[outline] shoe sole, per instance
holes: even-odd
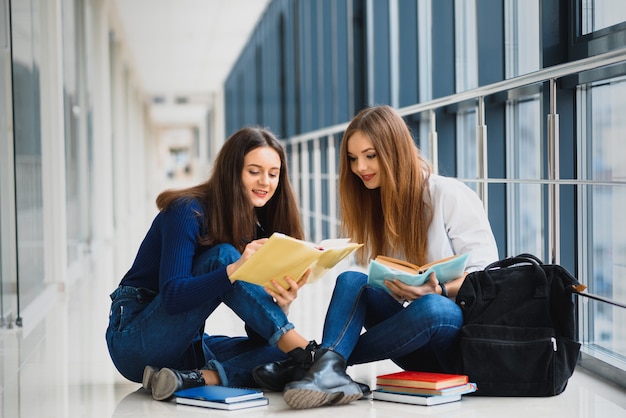
[[[150,391],[151,391],[152,383],[153,376],[158,372],[158,368],[151,366],[146,366],[144,369],[142,381],[142,385],[145,390]]]
[[[178,381],[176,376],[173,371],[167,368],[163,368],[155,373],[151,381],[151,389],[153,398],[158,401],[167,399],[171,397],[177,389]]]
[[[304,389],[288,389],[284,394],[284,399],[288,405],[295,409],[304,409],[313,408],[325,405],[340,405],[347,404],[362,398],[363,394],[361,393],[352,393],[346,394],[342,391],[336,392],[327,392]]]

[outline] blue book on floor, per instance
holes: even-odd
[[[174,393],[174,394],[178,403],[178,398],[209,402],[232,403],[245,401],[254,399],[263,398],[263,392],[255,389],[239,388],[211,385],[206,385],[197,387],[181,390]]]
[[[202,407],[211,409],[232,410],[237,410],[268,405],[269,403],[268,398],[264,397],[231,403],[207,401],[189,398],[185,398],[177,397],[176,399],[177,407],[182,409],[185,408],[188,410],[192,408]]]

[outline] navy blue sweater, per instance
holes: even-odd
[[[192,276],[192,265],[195,254],[207,248],[199,245],[198,240],[202,230],[203,207],[195,200],[187,201],[180,200],[172,203],[167,210],[159,212],[141,244],[133,264],[119,284],[150,289],[160,293],[163,306],[169,314],[180,313],[204,303],[231,288],[231,283],[224,267],[199,276]]]

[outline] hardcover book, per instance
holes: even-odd
[[[217,385],[206,385],[197,387],[185,389],[175,392],[175,397],[190,398],[209,401],[230,402],[234,402],[241,401],[263,397],[263,392],[255,389],[229,387]]]
[[[441,396],[426,396],[392,393],[376,390],[372,391],[373,399],[385,401],[427,406],[448,403],[461,400],[462,395],[458,394]]]
[[[477,387],[475,383],[468,383],[466,384],[440,389],[436,389],[418,388],[401,386],[391,385],[377,385],[377,390],[394,393],[413,395],[432,396],[444,396],[458,394],[462,395],[477,391]]]
[[[440,373],[413,371],[403,371],[399,372],[377,376],[376,385],[389,385],[407,387],[412,388],[441,389],[467,384],[469,380],[467,375]]]
[[[397,279],[410,286],[422,286],[428,279],[430,274],[434,272],[438,280],[443,283],[453,280],[460,277],[464,274],[469,254],[465,253],[445,258],[425,265],[420,267],[406,261],[384,256],[378,256],[373,260],[370,261],[368,274],[368,283],[376,285],[390,291],[384,284],[384,280],[390,280]]]
[[[241,280],[260,285],[272,287],[271,279],[275,279],[280,285],[287,289],[290,287],[283,277],[288,276],[296,281],[310,268],[311,272],[307,283],[313,283],[321,278],[332,268],[359,248],[363,244],[352,243],[346,238],[325,240],[317,244],[301,240],[279,233],[273,233],[265,244],[249,258],[245,262],[231,277],[231,280]]]
[[[221,402],[203,401],[194,399],[182,398],[176,398],[176,403],[182,407],[201,407],[214,409],[231,410],[237,410],[264,406],[269,404],[269,399],[265,397],[260,398],[230,403]]]

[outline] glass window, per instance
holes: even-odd
[[[626,111],[626,77],[595,84],[582,90],[581,118],[586,118],[586,126],[581,133],[581,151],[584,156],[582,169],[590,183],[582,188],[582,216],[584,255],[580,265],[582,270],[579,274],[584,280],[590,292],[622,303],[626,302],[626,281],[622,280],[626,273],[626,220],[623,215],[623,209],[626,205],[626,167],[623,162],[623,157],[626,153],[626,143],[623,139],[626,131],[626,120],[622,117]],[[583,305],[586,318],[583,322],[583,340],[586,346],[598,350],[612,353],[613,358],[621,359],[622,365],[626,364],[626,328],[622,326],[626,321],[626,310],[603,303],[591,303]]]
[[[507,105],[507,173],[507,179],[534,180],[541,180],[542,166],[541,130],[542,122],[540,99],[538,94],[528,98],[509,101]],[[543,189],[541,184],[518,183],[507,185],[507,203],[508,211],[507,226],[508,233],[507,254],[530,253],[540,255],[545,254],[544,243],[542,238],[546,233],[545,229],[543,211],[545,204],[543,200]]]
[[[458,177],[468,179],[474,179],[478,178],[477,143],[477,115],[475,109],[470,109],[459,112],[457,116],[457,169]],[[469,187],[476,191],[478,190],[476,183],[468,183]]]
[[[582,34],[585,35],[614,25],[626,21],[626,3],[622,0],[581,0],[581,20]]]
[[[15,159],[16,205],[18,238],[17,245],[19,276],[20,302],[27,306],[39,293],[43,287],[44,270],[43,259],[43,211],[42,172],[40,80],[39,70],[42,66],[41,58],[42,54],[41,48],[40,3],[27,0],[11,1],[13,96]]]
[[[477,42],[476,11],[476,0],[455,0],[455,78],[456,92],[461,92],[478,87]],[[459,112],[456,117],[457,127],[457,176],[461,178],[476,179],[478,175],[478,168],[476,142],[476,132],[477,122],[475,109],[466,109]],[[478,186],[475,182],[467,185],[476,191]]]
[[[508,101],[506,110],[507,148],[507,179],[539,180],[542,176],[541,128],[542,130],[541,99],[539,94]],[[512,78],[538,70],[541,66],[539,0],[505,0],[505,78]],[[519,183],[507,185],[507,205],[509,215],[507,219],[507,253],[516,254],[527,252],[541,256],[545,250],[543,240],[545,229],[543,222],[543,188],[540,184]]]
[[[539,0],[505,0],[505,42],[506,78],[510,78],[535,71],[541,69],[540,56],[541,51],[540,44],[540,35]]]
[[[455,0],[455,63],[456,85],[456,92],[462,92],[478,87],[477,43],[476,10],[476,0]]]
[[[418,80],[419,84],[419,102],[426,102],[432,99],[432,57],[432,7],[431,0],[418,0],[418,68],[419,76]]]
[[[417,61],[418,69],[418,86],[419,102],[428,102],[433,98],[432,87],[433,82],[432,71],[432,0],[418,0],[417,5],[417,39],[418,57]],[[420,115],[415,126],[415,139],[422,153],[433,165],[436,173],[438,163],[433,155],[433,146],[438,145],[432,141],[437,141],[436,132],[432,132],[433,128],[431,125],[431,115],[429,111]],[[433,114],[432,119],[436,119]],[[435,124],[436,130],[436,120],[434,120]]]
[[[13,157],[13,150],[11,84],[11,58],[9,28],[8,0],[0,0],[0,139],[0,194],[0,250],[0,327],[5,325],[8,317],[14,309],[11,302],[16,301],[13,280],[14,275],[11,271],[11,267],[14,267],[14,255],[11,249],[15,240],[14,236],[15,222],[13,215],[15,202],[14,198]]]
[[[426,113],[420,114],[415,127],[413,128],[415,137],[414,139],[419,148],[421,153],[432,163],[436,173],[437,171],[437,161],[434,160],[433,151],[433,146],[437,145],[432,142],[437,141],[436,132],[432,132],[431,119],[431,112],[424,112]]]
[[[64,0],[62,5],[63,31],[63,53],[64,65],[63,69],[64,85],[65,141],[66,189],[67,217],[72,222],[67,222],[67,249],[68,265],[80,258],[80,245],[84,236],[81,208],[81,183],[85,177],[81,172],[80,161],[82,150],[81,138],[82,130],[81,120],[86,110],[82,103],[79,91],[80,87],[79,56],[80,46],[78,40],[79,32],[78,14],[76,8],[75,0]]]

